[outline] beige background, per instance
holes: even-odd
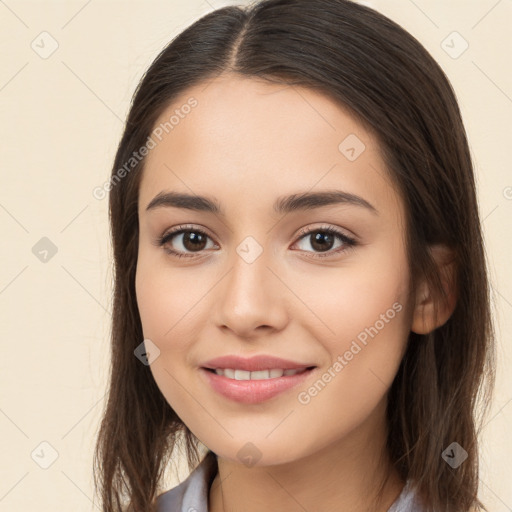
[[[108,365],[111,280],[107,201],[93,198],[92,190],[107,180],[131,96],[142,73],[165,44],[199,16],[231,2],[218,0],[116,1],[85,0],[64,2],[0,0],[0,140],[0,223],[2,232],[0,278],[1,337],[2,341],[0,415],[1,438],[0,511],[100,510],[93,498],[92,452],[105,394]],[[417,37],[446,71],[459,98],[476,167],[482,218],[495,297],[499,364],[496,397],[482,440],[481,497],[492,512],[512,511],[512,443],[510,433],[512,426],[512,343],[512,276],[510,268],[512,201],[511,145],[512,83],[510,51],[512,47],[512,0],[495,0],[378,0],[363,2],[390,16]],[[57,248],[57,254],[35,257],[45,236]],[[450,50],[442,42],[455,30],[470,46],[457,59],[447,54],[462,49],[463,39],[453,35],[446,41],[454,47]],[[169,487],[187,475],[183,465],[178,474],[170,475]],[[39,466],[51,464],[53,451],[59,456],[46,470]],[[46,55],[57,44],[56,52]]]

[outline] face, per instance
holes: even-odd
[[[289,462],[314,453],[348,437],[381,410],[404,352],[410,325],[407,303],[409,274],[404,243],[404,207],[386,172],[376,140],[345,110],[326,96],[311,90],[227,75],[185,91],[163,114],[154,127],[173,119],[172,126],[154,132],[154,144],[147,158],[139,190],[139,247],[136,280],[136,295],[145,338],[158,347],[159,353],[149,367],[163,395],[189,429],[217,455],[234,461],[251,454],[258,465]],[[243,366],[252,356],[270,356],[288,361],[260,360],[261,366]],[[234,361],[208,363],[224,355],[242,358]],[[190,195],[190,199],[171,197],[168,193]],[[288,368],[292,372],[264,372]],[[205,367],[229,370],[217,373]]]

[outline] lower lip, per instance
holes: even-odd
[[[228,378],[217,374],[204,368],[200,368],[200,372],[205,377],[212,388],[225,397],[240,403],[249,404],[254,404],[266,401],[296,386],[301,383],[310,376],[314,369],[310,369],[298,374],[263,380],[237,380]]]

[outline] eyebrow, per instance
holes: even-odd
[[[375,215],[379,215],[377,209],[370,203],[361,197],[351,193],[337,190],[329,190],[329,191],[297,193],[277,198],[273,206],[275,212],[281,214],[290,213],[296,211],[309,210],[329,205],[344,204],[356,206],[366,209]],[[225,215],[217,200],[214,198],[177,192],[160,192],[151,201],[146,208],[146,211],[164,207],[173,207],[218,214],[225,217]]]

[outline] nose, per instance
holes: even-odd
[[[253,261],[240,246],[233,254],[229,261],[229,269],[223,279],[218,283],[214,297],[214,309],[213,318],[219,328],[232,331],[239,338],[252,338],[278,331],[284,328],[288,321],[288,302],[293,295],[282,281],[286,281],[273,267],[280,267],[272,262],[271,251],[265,249]],[[256,249],[249,246],[249,252]]]

